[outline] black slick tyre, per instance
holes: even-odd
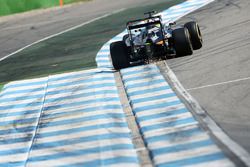
[[[174,48],[176,52],[177,57],[185,56],[194,54],[193,53],[193,50],[191,42],[189,33],[187,28],[183,27],[184,28],[180,28],[173,30],[172,36],[173,34],[173,40]]]
[[[120,69],[129,67],[130,65],[128,54],[128,50],[126,44],[122,41],[116,41],[118,42],[114,42],[110,44],[110,52],[113,65],[114,69],[118,70]]]
[[[196,23],[198,22],[192,21],[187,23],[183,26],[187,28],[190,34],[192,45],[194,50],[197,50],[201,48],[203,43],[201,32],[198,24]]]

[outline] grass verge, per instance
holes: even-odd
[[[138,7],[129,9],[94,22],[74,30],[42,42],[28,48],[0,62],[0,83],[5,83],[11,81],[36,77],[46,75],[65,72],[92,68],[96,67],[95,58],[96,54],[102,45],[111,38],[125,29],[126,22],[132,19],[136,19],[142,17],[144,12],[152,10],[161,11],[179,3],[184,2],[184,0],[170,0],[152,5]]]
[[[0,16],[6,15],[23,12],[36,9],[43,8],[47,8],[60,5],[59,4],[59,0],[0,0]],[[64,0],[64,4],[67,4],[82,1],[89,1],[87,0]]]

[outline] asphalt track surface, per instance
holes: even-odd
[[[197,20],[201,26],[204,40],[204,47],[200,50],[195,52],[193,56],[168,60],[168,64],[182,84],[209,114],[229,136],[249,152],[250,152],[250,109],[250,78],[250,58],[249,54],[250,48],[250,20],[249,16],[250,6],[250,1],[246,0],[216,0],[216,1],[183,18],[178,22],[185,22],[191,20]]]
[[[162,0],[153,0],[155,1],[147,0],[92,0],[92,1],[66,6],[63,8],[56,8],[36,11],[28,13],[23,14],[19,14],[0,18],[0,58],[1,58],[19,49],[36,41],[64,30],[104,15],[116,10],[129,8],[146,5],[159,3]]]
[[[222,1],[217,1],[185,17],[182,21],[186,21],[192,19],[198,20],[202,27],[204,38],[204,46],[201,51],[196,51],[194,57],[187,57],[169,60],[168,63],[182,83],[188,89],[228,81],[249,77],[249,56],[246,51],[249,51],[249,2],[246,0],[238,0],[232,1],[224,0]],[[2,20],[0,24],[1,31],[0,38],[0,58],[30,43],[78,24],[95,18],[114,10],[120,9],[121,6],[125,8],[141,4],[142,1],[136,0],[123,1],[117,0],[104,0],[106,1],[113,2],[108,5],[96,5],[99,7],[90,10],[90,6],[98,4],[100,1],[96,0],[87,4],[83,4],[76,6],[67,7],[62,10],[52,10],[46,13],[40,12],[26,16],[19,16],[8,19],[8,21]],[[199,89],[190,90],[190,92],[226,132],[231,137],[249,151],[250,147],[249,140],[250,140],[249,105],[249,80],[242,81]],[[143,0],[144,4],[154,2],[147,0]]]

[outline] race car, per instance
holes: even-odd
[[[198,24],[194,21],[189,22],[181,26],[176,26],[175,22],[170,23],[166,25],[162,23],[162,19],[160,15],[152,16],[157,13],[154,11],[145,13],[148,17],[141,19],[135,20],[127,22],[126,27],[128,34],[124,35],[122,41],[117,41],[110,44],[110,54],[114,69],[118,70],[120,69],[142,64],[147,64],[153,61],[164,60],[171,58],[192,55],[194,50],[200,49],[203,43],[202,38],[201,32]]]

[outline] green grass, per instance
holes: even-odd
[[[0,16],[23,12],[35,9],[52,7],[54,6],[58,6],[59,4],[59,0],[0,0]],[[64,0],[64,4],[67,4],[80,1],[87,1],[85,0]]]
[[[11,81],[32,78],[51,74],[60,73],[77,70],[87,69],[96,67],[95,58],[96,54],[103,44],[111,38],[125,29],[126,22],[132,19],[136,19],[142,17],[144,12],[152,10],[160,11],[183,1],[185,0],[169,0],[164,2],[152,5],[133,8],[127,10],[94,22],[69,32],[45,41],[28,48],[21,52],[5,60],[0,62],[0,83],[5,83]]]

